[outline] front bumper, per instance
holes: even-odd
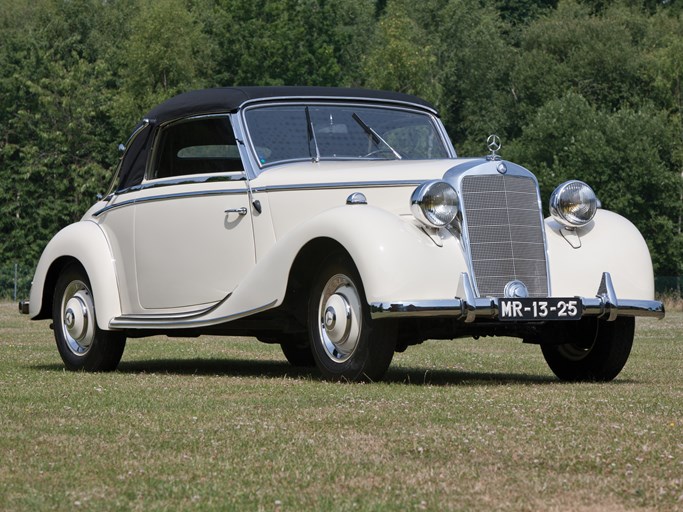
[[[474,294],[470,279],[467,273],[462,273],[457,298],[445,300],[386,302],[370,303],[371,318],[377,319],[423,317],[440,317],[455,318],[467,323],[473,322],[477,319],[496,320],[499,313],[499,299],[495,297],[477,298]],[[652,300],[619,300],[614,290],[610,274],[605,271],[595,297],[576,297],[582,308],[582,316],[592,316],[602,318],[608,321],[613,321],[619,316],[635,316],[652,317],[660,319],[666,315],[663,303]]]

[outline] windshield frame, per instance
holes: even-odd
[[[321,155],[319,159],[313,158],[307,153],[299,158],[286,159],[269,162],[262,162],[259,158],[257,149],[247,119],[247,115],[250,110],[278,107],[301,107],[301,109],[323,107],[335,107],[347,109],[365,109],[369,108],[405,112],[422,116],[428,120],[442,144],[448,158],[457,158],[456,152],[441,121],[432,111],[413,107],[393,104],[389,105],[383,103],[315,100],[307,101],[298,99],[293,101],[281,101],[254,103],[244,107],[240,112],[239,118],[245,137],[246,146],[256,174],[273,167],[295,162],[340,161],[352,161],[356,162],[373,161],[378,159],[367,159],[355,157],[333,157]],[[421,158],[408,161],[421,161]]]

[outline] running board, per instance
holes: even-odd
[[[113,319],[109,323],[109,327],[116,330],[127,329],[189,329],[205,327],[221,324],[232,321],[270,309],[278,302],[275,300],[270,303],[259,307],[225,316],[210,317],[210,313],[216,310],[218,306],[214,306],[204,311],[196,313],[175,315],[161,315],[157,314],[143,315],[138,314],[132,315],[122,315]]]

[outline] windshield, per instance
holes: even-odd
[[[402,159],[415,160],[448,158],[449,154],[431,116],[417,111],[377,107],[314,105],[279,105],[250,108],[244,113],[253,148],[261,166],[265,166],[280,162],[297,160],[354,159]]]

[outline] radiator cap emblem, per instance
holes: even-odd
[[[485,158],[490,161],[500,160],[500,156],[496,153],[501,149],[502,145],[500,138],[496,134],[491,134],[487,139],[487,147],[491,153]]]
[[[514,280],[507,283],[504,289],[504,296],[507,298],[524,298],[528,297],[528,289],[524,283],[518,280]]]

